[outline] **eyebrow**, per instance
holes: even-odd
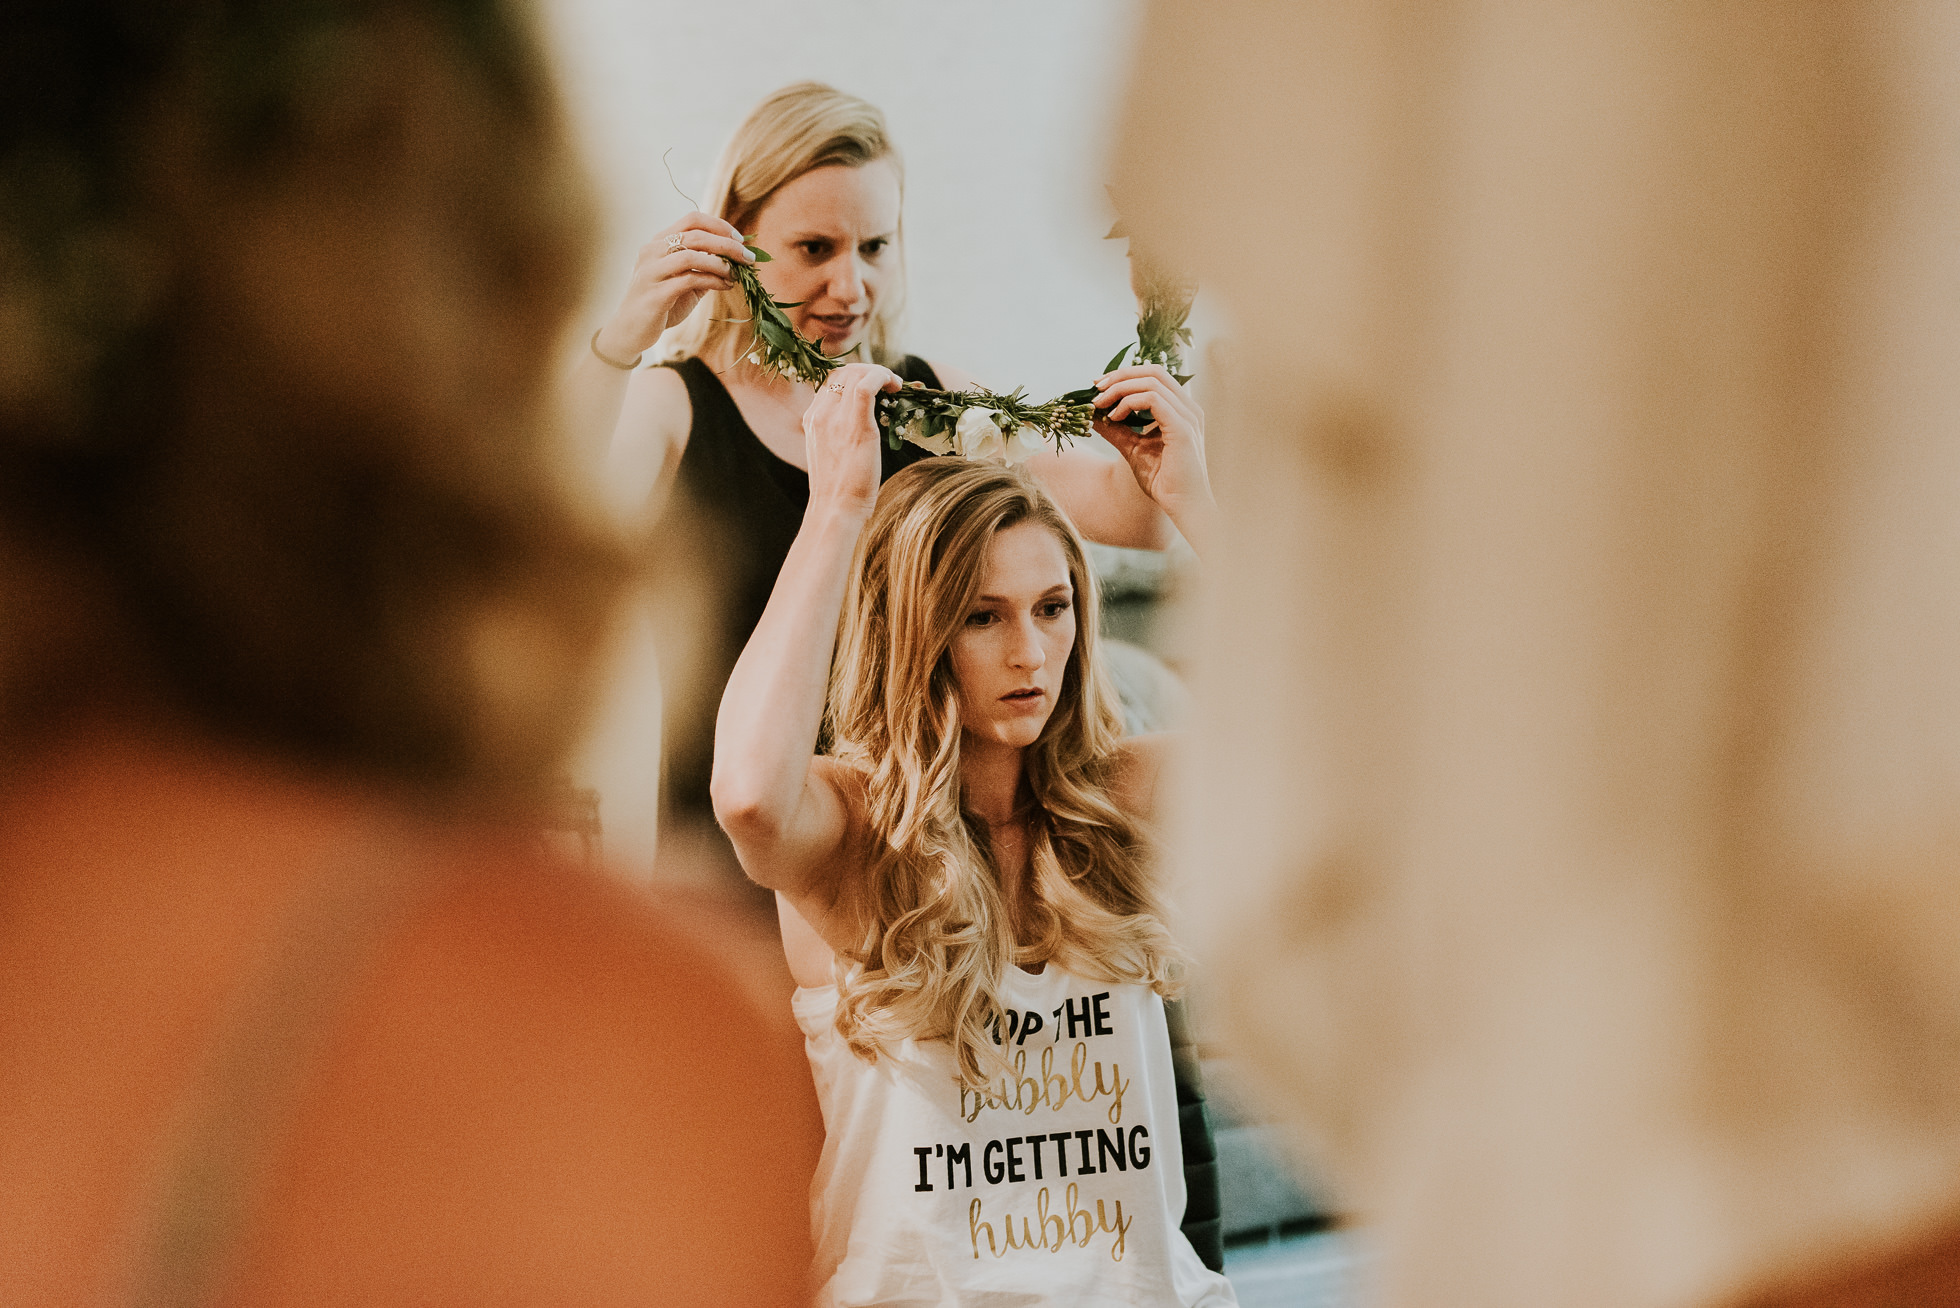
[[[1072,585],[1068,583],[1059,583],[1045,590],[1038,598],[1045,599],[1058,593],[1072,594]],[[977,602],[1002,603],[1010,602],[1007,597],[990,594],[983,594],[977,597]]]
[[[800,243],[806,241],[833,241],[838,238],[832,233],[812,231],[808,231],[800,233],[793,234],[787,238],[792,243]],[[863,240],[883,240],[890,241],[895,240],[895,235],[890,232],[859,238]]]

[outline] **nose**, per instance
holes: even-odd
[[[1016,623],[1008,654],[1008,665],[1017,672],[1035,672],[1045,666],[1045,650],[1035,625],[1030,619],[1024,617]]]
[[[828,292],[832,298],[849,307],[859,308],[867,296],[863,262],[856,248],[840,251],[828,268]]]

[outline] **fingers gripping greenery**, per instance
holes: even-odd
[[[777,302],[762,286],[755,269],[759,264],[772,261],[772,256],[754,244],[751,236],[744,243],[757,262],[753,264],[732,263],[734,277],[749,309],[754,344],[749,357],[764,369],[819,387],[832,370],[842,365],[843,356],[834,359],[821,353],[815,344],[798,335],[783,309],[798,307],[801,302]]]

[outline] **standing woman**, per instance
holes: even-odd
[[[1211,1306],[1235,1302],[1228,1282],[1202,1264],[1178,1226],[1184,1205],[1170,1048],[1160,996],[1172,988],[1176,954],[1144,856],[1165,759],[1162,738],[1123,737],[1096,652],[1096,592],[1076,531],[1032,477],[999,465],[943,457],[901,470],[882,491],[875,399],[901,382],[875,364],[837,372],[806,413],[810,502],[768,605],[727,686],[718,723],[713,798],[747,872],[785,902],[785,940],[828,1136],[814,1194],[821,1304],[988,1302]],[[1117,413],[1148,403],[1161,428],[1122,447],[1138,486],[1198,545],[1212,512],[1198,412],[1168,375],[1156,368],[1106,385]],[[816,754],[827,718],[834,746]]]
[[[706,685],[695,709],[670,704],[663,786],[666,818],[708,821],[712,704],[768,598],[811,495],[801,420],[815,397],[811,388],[745,362],[751,339],[746,305],[732,283],[729,260],[751,261],[739,238],[746,233],[774,257],[757,269],[763,285],[777,300],[798,305],[786,311],[797,331],[833,356],[848,354],[889,367],[904,380],[963,389],[976,381],[967,373],[900,352],[895,337],[902,290],[902,163],[877,107],[817,82],[785,87],[759,104],[735,133],[710,179],[706,213],[689,213],[643,248],[617,311],[594,335],[573,380],[586,422],[612,426],[612,470],[630,498],[658,503],[672,483],[710,528],[699,548],[727,595],[705,662]],[[1120,462],[1079,451],[1035,457],[1029,465],[1086,535],[1107,544],[1160,549],[1170,541],[1169,525]],[[910,444],[880,454],[881,479],[928,453]],[[663,366],[633,371],[666,332]]]

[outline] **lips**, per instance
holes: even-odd
[[[1002,701],[1013,703],[1024,703],[1033,701],[1042,697],[1045,692],[1038,688],[1028,688],[1011,692],[1000,697]]]
[[[821,325],[827,335],[840,335],[848,333],[862,320],[861,315],[811,315],[810,320]]]

